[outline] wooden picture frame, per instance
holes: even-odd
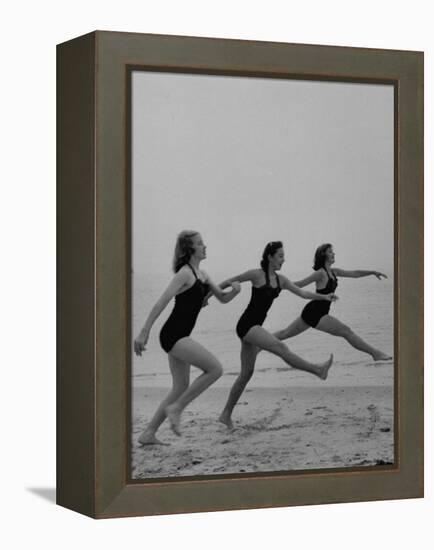
[[[58,45],[58,174],[58,239],[57,504],[95,518],[130,516],[423,497],[423,52],[414,52],[152,35],[98,31]],[[130,138],[128,133],[130,112],[130,75],[135,67],[172,72],[392,84],[395,91],[395,440],[396,464],[348,470],[311,471],[199,478],[133,482],[129,473],[129,366],[131,361],[130,290],[131,247],[130,206]]]

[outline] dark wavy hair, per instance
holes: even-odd
[[[193,237],[199,234],[199,232],[190,230],[185,230],[178,234],[175,246],[173,261],[172,266],[174,273],[178,272],[183,266],[189,262],[191,257],[195,252],[193,244]]]
[[[260,264],[261,268],[265,271],[268,271],[269,261],[268,257],[269,255],[273,256],[277,251],[279,249],[283,247],[283,243],[280,241],[272,241],[267,244],[263,252],[262,257]]]
[[[314,257],[314,261],[313,270],[317,271],[317,270],[324,267],[326,259],[326,253],[328,249],[332,247],[332,244],[328,243],[326,243],[321,245],[316,249]]]

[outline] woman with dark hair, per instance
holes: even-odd
[[[181,414],[184,408],[204,391],[222,375],[222,367],[219,361],[206,349],[190,337],[205,298],[208,293],[214,294],[221,303],[229,303],[241,290],[240,284],[235,281],[231,283],[232,290],[226,293],[218,286],[214,284],[210,278],[204,271],[199,269],[200,262],[206,258],[206,248],[200,234],[194,231],[183,231],[178,235],[173,262],[174,277],[164,292],[151,310],[142,329],[134,342],[134,351],[139,357],[146,348],[152,326],[171,300],[175,297],[175,306],[160,332],[160,345],[167,354],[173,382],[172,390],[162,401],[150,422],[138,439],[141,445],[162,444],[154,435],[167,417],[175,434],[180,435],[179,427]],[[190,384],[190,365],[200,368],[204,372]]]
[[[286,328],[274,334],[280,340],[285,340],[303,332],[312,327],[335,336],[343,337],[347,342],[355,348],[372,356],[374,361],[385,360],[390,360],[391,356],[371,346],[351,330],[348,326],[329,314],[330,302],[313,300],[305,306],[300,316]],[[335,291],[338,284],[337,277],[359,278],[374,275],[380,280],[388,277],[381,272],[370,270],[354,270],[350,271],[332,267],[335,261],[335,254],[331,244],[327,243],[318,247],[315,253],[313,269],[313,273],[307,277],[293,284],[301,288],[315,281],[316,287],[316,292],[320,294],[327,294]]]
[[[290,366],[315,375],[324,381],[327,377],[328,372],[333,360],[332,354],[326,362],[319,364],[313,364],[303,359],[290,351],[286,345],[262,327],[268,312],[275,298],[280,294],[281,290],[288,290],[305,299],[316,299],[328,304],[335,299],[334,293],[318,294],[301,290],[282,275],[276,274],[281,268],[284,261],[284,254],[282,242],[276,241],[267,244],[263,253],[260,269],[252,269],[237,276],[226,280],[219,286],[223,289],[237,281],[241,283],[249,281],[252,283],[252,293],[250,302],[238,322],[236,329],[237,334],[241,341],[241,372],[231,388],[227,403],[219,418],[219,420],[229,427],[233,427],[231,418],[233,409],[253,374],[258,348],[268,351],[280,357]]]

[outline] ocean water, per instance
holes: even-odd
[[[340,278],[337,293],[339,300],[332,305],[330,313],[349,326],[368,343],[392,355],[394,351],[394,310],[393,279],[388,279],[380,281],[371,276],[358,279],[348,279]],[[326,360],[330,354],[334,353],[334,363],[325,382],[329,386],[393,386],[394,362],[374,363],[371,357],[353,348],[344,340],[313,329],[307,331],[285,341],[291,350],[307,360],[317,362]],[[240,370],[240,342],[235,332],[235,325],[250,299],[251,283],[243,283],[241,292],[230,304],[221,304],[213,297],[208,306],[201,311],[192,337],[211,351],[223,364],[224,374],[215,386],[230,387]],[[171,380],[166,353],[161,348],[159,342],[159,332],[173,307],[172,302],[154,324],[146,351],[140,358],[133,355],[132,376],[132,388],[147,387],[171,387]],[[314,376],[291,368],[279,358],[266,352],[261,352],[257,360],[254,376],[249,383],[249,387],[315,386],[323,383]],[[138,334],[150,310],[169,282],[171,273],[157,276],[134,274],[133,285],[133,337]],[[286,326],[300,315],[302,308],[308,302],[291,293],[283,291],[273,304],[263,327],[273,332]],[[192,377],[200,371],[192,368]],[[306,290],[315,290],[311,284]]]

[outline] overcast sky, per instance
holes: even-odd
[[[264,246],[269,240],[283,240],[285,248],[286,262],[281,271],[290,277],[310,271],[315,247],[324,242],[334,243],[337,267],[386,269],[391,274],[393,263],[393,86],[234,77],[154,73],[138,71],[133,74],[133,267],[136,273],[166,273],[170,268],[176,236],[183,228],[199,230],[208,248],[207,259],[201,266],[216,278],[229,276],[257,266]]]

